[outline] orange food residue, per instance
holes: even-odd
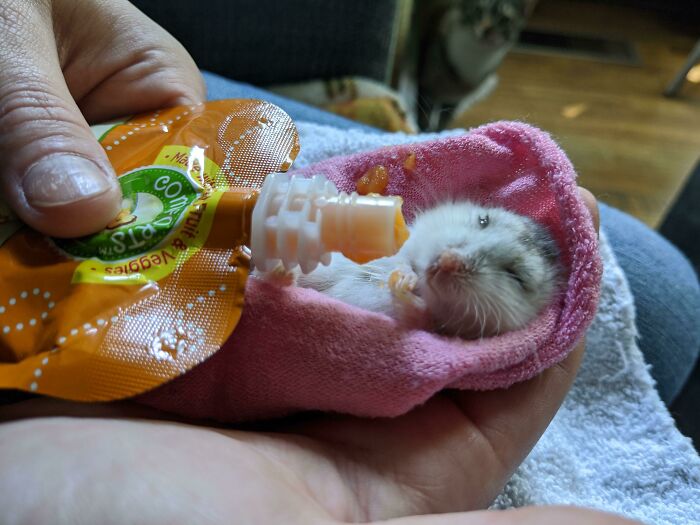
[[[383,166],[379,165],[371,168],[356,182],[356,190],[359,195],[367,195],[371,193],[382,194],[386,190],[389,180],[388,170]]]
[[[405,169],[411,172],[415,171],[416,165],[416,157],[415,153],[411,152],[406,158],[404,161],[403,166]]]

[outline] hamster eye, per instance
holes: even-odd
[[[514,267],[510,266],[505,266],[504,269],[505,273],[511,278],[517,282],[520,286],[524,288],[525,287],[525,283],[523,278],[517,271]]]
[[[484,216],[479,215],[478,220],[479,218],[479,224],[482,229],[486,228],[489,224],[490,219],[488,214]]]

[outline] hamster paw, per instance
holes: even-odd
[[[390,275],[388,281],[388,285],[394,299],[394,307],[401,321],[410,326],[423,328],[426,324],[426,306],[422,298],[415,294],[414,291],[418,283],[418,277],[416,273],[412,271],[394,270]]]
[[[412,271],[407,272],[398,269],[391,272],[388,281],[388,285],[394,297],[400,300],[411,300],[411,296],[416,296],[412,293],[418,282],[418,276]]]
[[[267,282],[280,287],[296,286],[299,272],[298,267],[291,270],[287,270],[282,263],[278,263],[273,270],[266,272],[261,272],[260,277]]]

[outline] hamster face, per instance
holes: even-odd
[[[417,292],[424,300],[438,333],[471,339],[490,336],[524,327],[530,321],[548,304],[559,287],[562,278],[556,245],[544,228],[530,219],[500,208],[484,207],[465,201],[440,205],[417,216],[411,228],[411,236],[402,249],[419,277]]]

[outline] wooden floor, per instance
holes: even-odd
[[[600,199],[637,217],[652,227],[656,227],[694,164],[700,159],[700,83],[687,82],[677,99],[666,99],[662,94],[664,88],[684,62],[700,33],[682,27],[672,20],[664,20],[656,13],[578,0],[541,0],[528,27],[630,40],[636,45],[642,64],[638,66],[627,66],[575,58],[517,52],[508,55],[499,70],[499,85],[491,96],[455,118],[451,127],[469,127],[497,119],[525,120],[550,132],[566,151],[577,169],[581,186],[587,187]]]

